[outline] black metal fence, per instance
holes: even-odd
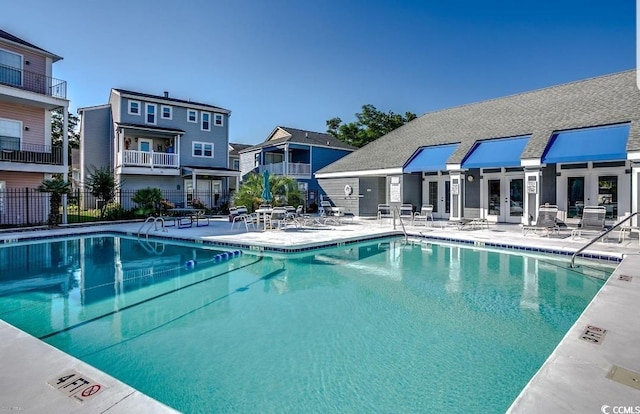
[[[120,190],[114,201],[106,205],[104,201],[84,190],[74,190],[68,197],[67,222],[72,223],[108,220],[132,219],[139,216],[141,205],[133,201],[136,190]],[[46,225],[50,209],[50,194],[40,192],[33,188],[12,188],[0,191],[0,228],[7,228]],[[172,191],[162,191],[163,201],[154,206],[158,213],[163,209],[174,207],[194,207],[206,209],[210,214],[228,214],[229,193],[215,193],[200,191],[196,192]]]

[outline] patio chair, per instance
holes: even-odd
[[[544,233],[548,238],[551,233],[559,234],[559,227],[557,220],[558,207],[555,205],[550,205],[546,204],[539,207],[538,214],[535,224],[523,226],[523,236],[526,236],[530,232],[536,234],[540,231],[544,231]]]
[[[329,201],[321,201],[320,210],[320,222],[324,224],[329,224],[338,225],[340,224],[339,217],[335,212],[333,207]]]
[[[271,214],[265,217],[265,228],[275,229],[274,228],[282,229],[286,227],[287,219],[287,210],[283,207],[276,207],[272,209]]]
[[[416,212],[414,215],[413,219],[413,223],[423,221],[425,226],[425,228],[429,219],[430,219],[433,226],[434,219],[433,216],[433,205],[422,205],[420,212]]]
[[[414,208],[412,204],[401,204],[400,208],[399,209],[399,217],[404,223],[404,220],[409,220],[411,225],[412,223],[413,225],[414,213]]]
[[[606,208],[603,206],[585,206],[582,212],[582,217],[577,229],[572,230],[571,238],[581,237],[584,234],[594,235],[595,236],[599,235],[608,229],[605,223],[606,213]]]
[[[382,219],[387,218],[392,218],[393,216],[389,204],[378,204],[377,217],[378,222],[381,223]]]
[[[244,222],[249,214],[247,208],[244,206],[238,206],[234,208],[230,208],[230,212],[231,222],[232,220],[231,228],[233,229],[236,223],[239,222]]]

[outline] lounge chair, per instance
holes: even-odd
[[[530,232],[536,234],[540,231],[544,231],[546,236],[554,233],[559,234],[559,227],[557,223],[557,219],[558,207],[555,205],[544,205],[539,207],[538,214],[535,224],[531,225],[523,225],[523,236]]]
[[[378,204],[377,219],[380,224],[383,218],[392,218],[393,216],[389,204]]]
[[[326,224],[330,224],[337,225],[341,224],[339,220],[339,212],[336,211],[329,201],[321,201],[320,210],[320,219],[321,223]]]
[[[489,223],[487,219],[481,218],[463,218],[459,219],[451,219],[443,223],[443,229],[445,226],[454,227],[458,230],[467,230],[465,229],[474,230],[481,229],[484,227],[489,228]]]
[[[577,229],[572,230],[572,240],[585,234],[594,235],[599,235],[609,228],[605,225],[606,209],[604,206],[585,206],[582,212],[582,217]]]
[[[418,222],[423,221],[425,226],[426,226],[429,219],[430,219],[433,226],[433,220],[434,222],[433,213],[433,205],[422,205],[420,212],[416,212],[414,215],[413,220],[414,223]]]
[[[413,225],[414,213],[414,208],[412,204],[401,204],[400,208],[399,209],[399,216],[400,220],[404,221],[407,220],[409,221],[411,225]]]

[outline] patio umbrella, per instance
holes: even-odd
[[[270,188],[269,177],[269,173],[268,171],[264,171],[263,176],[263,190],[261,196],[261,197],[265,202],[269,202],[272,200],[272,196]]]

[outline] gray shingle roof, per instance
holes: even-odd
[[[258,144],[247,149],[248,150],[254,150],[260,148],[281,144],[285,142],[328,147],[333,147],[346,150],[355,150],[356,148],[341,141],[329,134],[316,132],[281,126],[277,126],[274,130],[279,129],[283,130],[290,134],[290,136],[270,140],[268,139],[262,143]]]
[[[196,105],[210,108],[214,111],[225,113],[229,113],[231,112],[227,109],[212,105],[188,100],[177,99],[175,98],[149,94],[127,90],[116,88],[113,89],[123,94],[146,98],[151,98],[159,100],[163,100],[169,102],[180,103],[188,105]]]
[[[0,29],[0,39],[4,39],[14,43],[34,49],[44,53],[51,56],[55,61],[63,59],[61,57],[56,55],[50,52],[24,40],[5,31]]]
[[[531,135],[531,139],[522,154],[522,158],[540,158],[554,131],[627,122],[632,122],[627,147],[627,151],[640,151],[640,92],[636,84],[636,71],[632,70],[505,97],[461,106],[425,114],[360,149],[321,169],[318,173],[348,172],[402,167],[417,148],[424,146],[460,142],[460,144],[447,163],[460,163],[476,140],[524,135]]]

